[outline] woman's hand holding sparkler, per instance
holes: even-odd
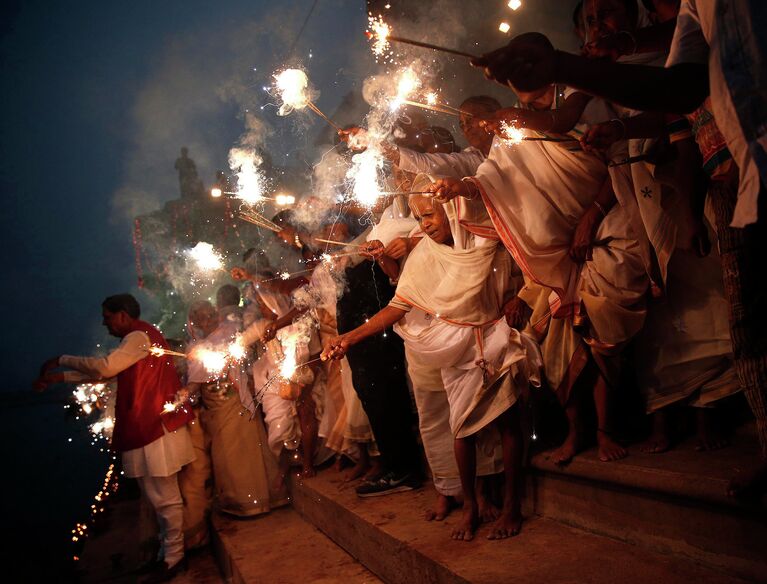
[[[487,78],[505,86],[511,86],[523,91],[534,91],[555,82],[556,73],[557,53],[546,37],[539,33],[526,33],[511,40],[506,46],[471,60],[472,65],[482,68]]]
[[[346,143],[351,150],[359,152],[365,150],[369,145],[369,136],[366,129],[356,126],[340,130],[338,132],[340,140]]]
[[[448,202],[457,196],[461,196],[468,199],[476,198],[478,191],[475,185],[466,181],[461,180],[450,177],[437,180],[427,187],[428,192],[433,193],[434,200],[443,204]]]
[[[526,123],[526,110],[514,107],[500,109],[495,112],[483,115],[479,122],[480,127],[484,128],[489,133],[493,133],[504,139],[508,139],[507,130],[511,127],[525,127]]]
[[[237,281],[244,281],[251,280],[252,278],[251,274],[241,267],[235,267],[231,270],[230,274],[232,278]]]
[[[625,127],[619,120],[610,120],[589,127],[580,140],[581,147],[587,152],[594,152],[606,150],[616,142],[622,139],[625,133]]]
[[[363,249],[362,247],[362,252],[366,254],[371,256],[374,260],[378,261],[382,259],[385,254],[385,246],[381,241],[377,240],[372,240],[365,243]]]
[[[351,345],[349,335],[342,335],[333,338],[326,342],[323,350],[321,356],[322,361],[333,360],[339,360],[343,358]]]
[[[392,240],[386,247],[384,251],[385,255],[397,260],[408,254],[410,250],[410,240],[406,237],[399,237]]]

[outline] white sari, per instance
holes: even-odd
[[[538,361],[536,344],[509,327],[502,316],[502,305],[511,283],[512,260],[497,241],[476,236],[460,225],[458,218],[461,201],[452,201],[444,206],[449,218],[454,242],[453,247],[435,242],[426,236],[410,255],[401,276],[391,305],[406,310],[417,308],[428,314],[429,318],[403,322],[395,329],[405,341],[409,350],[417,352],[422,361],[439,364],[450,408],[450,426],[454,436],[460,438],[475,434],[515,404],[519,389],[536,376],[530,361]]]

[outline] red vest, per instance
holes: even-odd
[[[112,447],[119,452],[140,448],[163,436],[163,424],[168,431],[177,430],[195,418],[192,410],[187,404],[171,413],[163,413],[164,402],[174,402],[181,386],[172,357],[168,356],[154,356],[150,354],[117,375],[117,393],[115,407],[115,423],[112,440]],[[130,332],[141,331],[147,334],[152,345],[168,349],[168,344],[160,332],[153,326],[143,321],[137,320]]]

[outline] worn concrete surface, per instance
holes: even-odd
[[[501,541],[486,540],[487,528],[481,526],[473,542],[452,541],[449,535],[459,516],[455,513],[441,523],[426,522],[423,518],[424,510],[430,506],[436,494],[431,488],[376,498],[361,499],[331,470],[325,470],[316,478],[295,482],[293,492],[295,509],[387,582],[409,584],[447,582],[497,583],[502,582],[524,583],[665,584],[705,581],[709,584],[736,584],[742,580],[673,556],[647,551],[631,545],[571,528],[550,520],[538,517],[528,519],[519,537]]]
[[[109,527],[106,531],[88,539],[80,564],[81,574],[80,581],[84,583],[132,584],[138,582],[140,577],[135,571],[145,560],[145,551],[140,549],[141,531],[139,518],[141,514],[141,503],[137,499],[116,502],[110,506],[110,518]],[[223,584],[224,580],[211,550],[207,548],[188,557],[189,570],[172,580],[173,584]]]
[[[254,584],[265,582],[272,584],[334,584],[338,583],[361,584],[378,584],[380,580],[290,508],[281,508],[263,516],[250,519],[237,519],[218,514],[214,515],[213,522],[220,547],[217,554],[224,564],[224,571],[234,584]]]

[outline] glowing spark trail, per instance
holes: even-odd
[[[372,29],[366,32],[366,36],[373,41],[373,51],[376,56],[380,56],[384,54],[388,47],[390,42],[401,43],[447,53],[472,59],[477,58],[473,54],[458,50],[433,44],[392,35],[390,26],[383,22],[379,17],[378,21],[369,21]]]
[[[278,112],[279,115],[284,116],[288,115],[295,110],[300,110],[306,107],[310,109],[338,131],[343,130],[325,115],[311,100],[309,89],[309,83],[308,78],[305,72],[299,69],[286,69],[273,76],[275,79],[275,86],[283,102]]]
[[[223,269],[223,262],[222,258],[214,249],[210,243],[200,242],[194,247],[186,252],[194,262],[199,270],[205,272]]]

